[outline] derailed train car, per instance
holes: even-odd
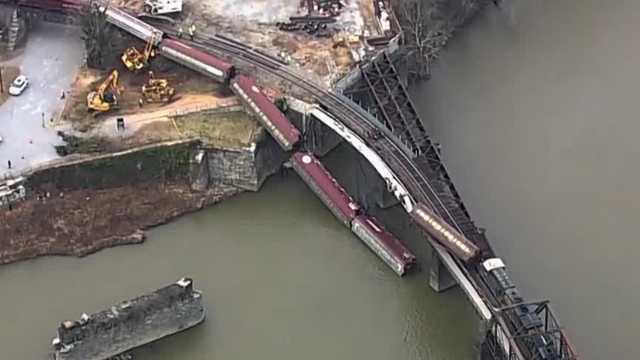
[[[466,262],[472,261],[480,256],[480,249],[463,235],[448,224],[422,203],[417,203],[409,214],[419,226],[440,243],[452,252],[459,258]]]
[[[101,6],[100,10],[105,12],[106,18],[108,22],[138,38],[145,42],[152,41],[154,46],[157,46],[163,40],[164,32],[140,20],[125,11],[112,6],[106,6],[108,7]]]
[[[311,189],[330,210],[339,221],[349,228],[351,222],[359,213],[360,207],[346,192],[337,182],[314,155],[306,153],[298,152],[293,154],[291,161],[292,167],[296,172],[307,184]]]
[[[231,78],[235,76],[236,71],[233,65],[209,53],[202,50],[173,39],[166,38],[162,40],[158,47],[159,53],[171,60],[206,76],[210,77],[223,84],[228,84]]]
[[[346,192],[313,154],[297,152],[291,158],[292,167],[336,217],[359,238],[395,272],[401,276],[415,264],[416,258],[402,242],[384,228],[375,218],[363,213],[360,207]]]
[[[242,75],[238,75],[232,80],[231,85],[232,90],[255,116],[260,123],[273,137],[280,145],[284,150],[291,151],[294,145],[299,142],[301,135],[297,128],[291,124],[291,123],[286,117],[269,99],[256,84],[252,78]]]
[[[357,236],[375,253],[395,272],[402,277],[416,262],[416,257],[399,239],[389,232],[373,217],[366,215],[359,215],[351,222],[351,230]]]

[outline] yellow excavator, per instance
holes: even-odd
[[[90,111],[94,111],[97,113],[107,112],[117,105],[118,97],[120,94],[120,90],[118,87],[118,82],[119,74],[117,70],[113,70],[110,74],[99,86],[96,91],[90,92],[87,96],[87,107]]]
[[[144,101],[148,103],[166,103],[170,102],[175,94],[175,89],[169,85],[169,81],[166,79],[155,79],[153,72],[149,71],[149,78],[147,84],[142,86],[142,93]]]
[[[154,44],[155,38],[154,36],[151,36],[145,47],[142,52],[135,47],[130,47],[125,50],[122,55],[121,59],[126,68],[131,71],[135,72],[143,69],[148,66],[150,59],[155,56]]]

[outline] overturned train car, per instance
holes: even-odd
[[[314,155],[300,152],[296,152],[291,159],[292,167],[336,217],[359,238],[398,275],[402,276],[415,264],[416,258],[402,242],[384,228],[375,218],[363,213],[358,205],[337,182]]]

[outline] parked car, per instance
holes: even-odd
[[[20,75],[13,81],[9,89],[9,94],[16,96],[20,95],[28,86],[29,82],[26,76],[24,75]]]

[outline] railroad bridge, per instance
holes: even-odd
[[[200,34],[192,41],[177,40],[175,30],[169,25],[151,25],[123,11],[113,8],[104,8],[108,22],[145,41],[154,39],[160,54],[220,82],[227,83],[255,117],[285,150],[293,152],[291,159],[294,168],[335,215],[401,276],[414,259],[409,250],[383,228],[370,216],[363,212],[312,153],[307,151],[303,139],[309,122],[320,123],[334,131],[369,161],[408,214],[425,233],[425,239],[433,248],[438,256],[431,269],[434,288],[438,291],[448,287],[447,278],[453,279],[463,289],[486,326],[485,337],[479,351],[481,359],[540,359],[569,360],[577,357],[547,301],[526,301],[510,279],[505,265],[493,252],[483,231],[474,224],[440,157],[438,146],[428,134],[414,106],[393,60],[395,46],[380,51],[368,62],[360,66],[331,92],[310,80],[282,61],[261,51],[223,36]],[[300,89],[316,102],[305,109],[302,133],[294,127],[247,75],[236,75],[234,66],[217,57],[223,55],[237,62],[249,64]],[[30,6],[37,8],[38,1],[29,1]]]

